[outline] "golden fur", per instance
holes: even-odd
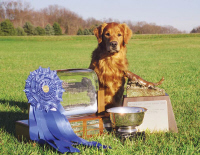
[[[130,30],[126,24],[109,23],[105,23],[95,29],[94,33],[97,38],[98,42],[98,46],[94,51],[93,50],[91,63],[89,68],[94,70],[96,73],[99,79],[100,89],[104,89],[105,91],[105,100],[106,108],[107,108],[120,105],[122,100],[122,97],[124,89],[125,78],[124,73],[127,71],[128,67],[128,62],[126,58],[126,53],[127,49],[125,44],[127,44],[132,35],[132,31]]]

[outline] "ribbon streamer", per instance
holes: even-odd
[[[29,129],[30,139],[36,141],[41,144],[45,142],[47,143],[62,153],[67,152],[80,152],[79,149],[73,147],[73,145],[77,145],[81,144],[87,146],[95,146],[98,148],[102,147],[103,149],[108,147],[103,145],[97,142],[89,142],[77,136],[74,132],[68,120],[62,113],[64,109],[60,103],[62,100],[62,95],[64,91],[62,87],[62,82],[57,75],[56,71],[51,71],[50,68],[44,69],[46,68],[39,67],[39,69],[31,72],[26,81],[25,90],[24,90],[26,94],[28,101],[31,105],[30,104],[29,117]]]

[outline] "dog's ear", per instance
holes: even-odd
[[[124,23],[123,22],[122,26],[124,29],[124,37],[123,35],[124,39],[124,44],[128,44],[128,42],[132,35],[132,30]]]
[[[99,45],[102,41],[102,37],[103,31],[107,24],[108,23],[103,23],[103,24],[96,28],[95,28],[93,32],[94,32],[94,34],[97,38]]]

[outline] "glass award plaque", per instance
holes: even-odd
[[[89,69],[67,69],[65,70],[57,70],[57,74],[60,79],[61,81],[62,79],[62,86],[65,91],[62,96],[63,102],[62,100],[61,104],[65,110],[63,114],[67,117],[74,131],[78,136],[83,137],[90,137],[90,136],[103,133],[103,122],[101,117],[95,115],[96,111],[97,113],[99,100],[97,97],[101,97],[99,91],[99,85],[98,78],[96,74],[93,70]]]
[[[68,116],[86,114],[93,114],[97,112],[97,93],[99,89],[98,78],[96,74],[93,70],[89,69],[68,69],[64,70],[57,70],[57,74],[59,78],[63,81],[62,86],[65,90],[62,97],[63,101],[61,103],[65,110],[64,115]]]

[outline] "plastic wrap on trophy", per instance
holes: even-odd
[[[62,86],[65,90],[62,97],[63,101],[61,103],[65,110],[64,115],[69,116],[74,115],[85,114],[89,114],[96,113],[97,111],[97,92],[99,89],[98,77],[94,71],[90,69],[67,69],[65,70],[57,70],[57,74],[59,78],[63,81]]]

